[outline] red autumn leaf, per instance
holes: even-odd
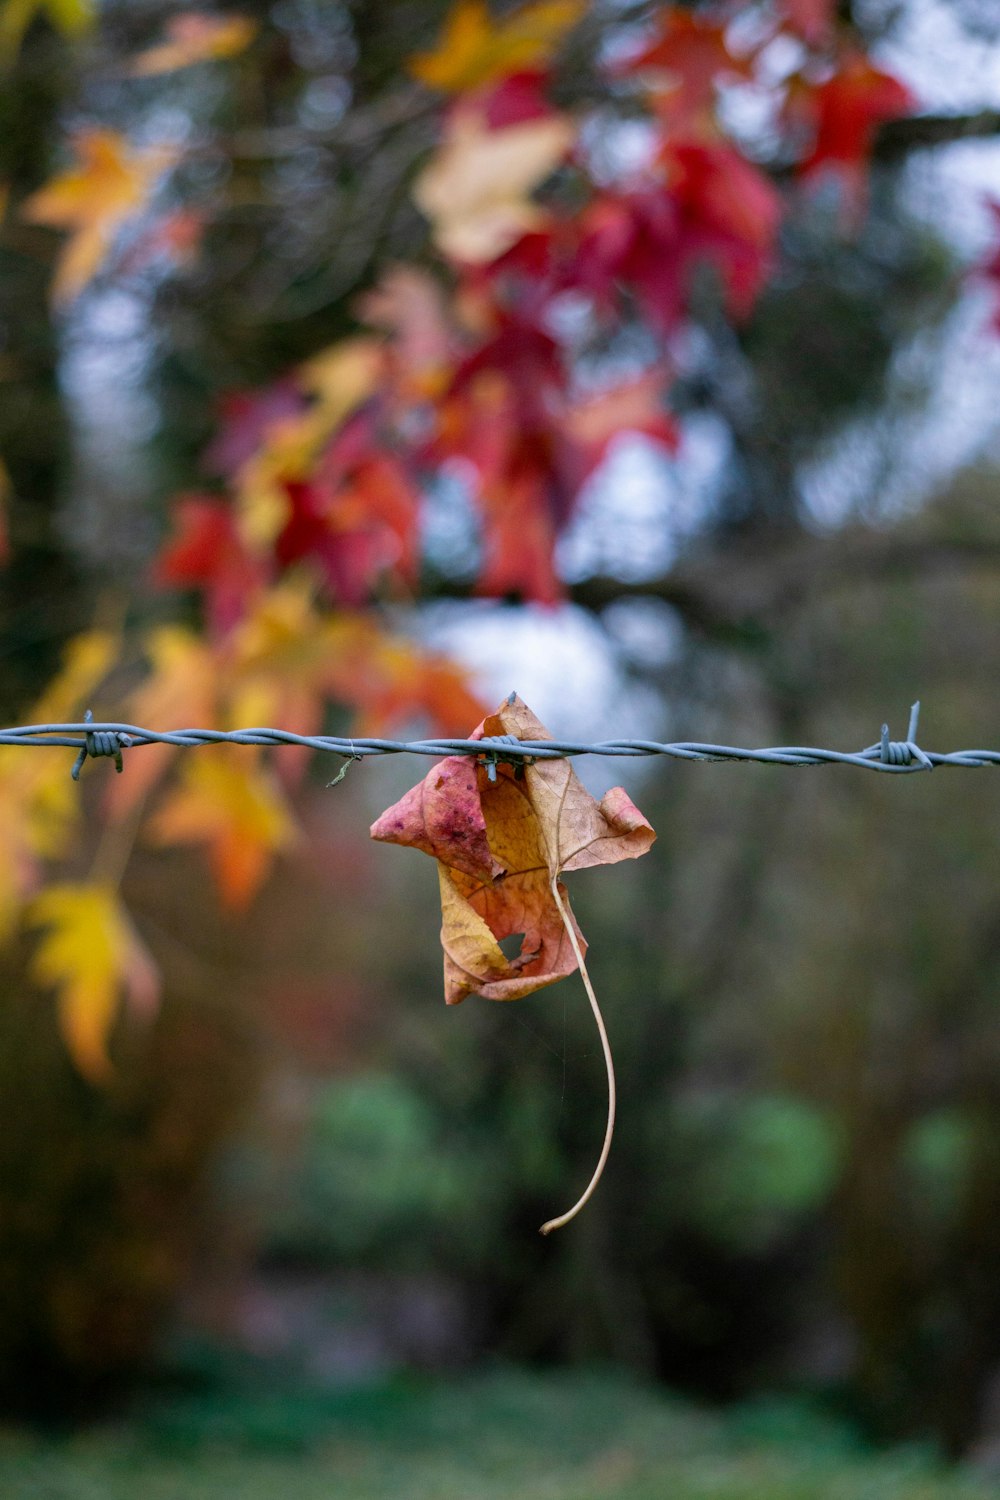
[[[652,828],[620,787],[612,789],[599,805],[580,783],[568,760],[542,760],[527,766],[520,778],[509,764],[500,765],[492,782],[485,766],[472,763],[467,756],[446,758],[372,826],[373,838],[420,848],[438,860],[442,896],[446,1002],[455,1005],[472,993],[496,1000],[519,999],[573,972],[579,966],[560,907],[560,899],[573,922],[560,874],[637,857],[647,851],[655,838]],[[504,703],[473,732],[472,738],[512,735],[519,740],[541,741],[552,737],[515,694]],[[509,960],[499,942],[516,934],[523,936],[519,955]],[[573,926],[581,951],[584,940]]]
[[[572,275],[575,284],[593,295],[599,306],[610,308],[623,289],[637,296],[648,318],[664,332],[670,332],[685,316],[693,273],[700,264],[713,265],[720,275],[733,316],[747,316],[770,270],[782,209],[780,196],[768,178],[729,145],[694,142],[667,143],[661,151],[664,184],[624,194],[598,196],[582,216],[580,244]]]
[[[565,374],[556,344],[538,329],[516,319],[505,319],[495,335],[464,362],[457,373],[443,411],[438,456],[463,458],[477,475],[476,495],[483,524],[484,565],[478,584],[479,592],[493,596],[515,594],[547,604],[556,601],[561,592],[554,570],[553,550],[556,537],[571,515],[577,485],[567,459],[561,422],[565,409]]]
[[[289,376],[260,391],[230,393],[222,399],[218,433],[204,454],[203,465],[208,472],[231,478],[263,447],[267,440],[269,430],[306,410],[308,403],[306,397],[294,377]]]
[[[316,563],[333,597],[347,606],[359,606],[383,579],[390,578],[410,589],[415,588],[418,560],[419,492],[398,459],[380,448],[372,411],[362,411],[349,421],[327,447],[312,475],[307,480],[286,482],[290,513],[275,540],[275,558],[283,568],[308,558]]]
[[[856,215],[863,208],[868,166],[879,125],[909,113],[916,103],[913,94],[897,78],[874,65],[865,55],[853,51],[844,56],[833,76],[819,85],[798,87],[791,108],[812,127],[812,147],[798,168],[804,179],[812,178],[823,172],[834,172],[841,179],[850,211]]]
[[[781,0],[781,9],[787,26],[810,47],[818,48],[827,42],[833,33],[835,21],[837,0]]]
[[[688,268],[703,260],[714,264],[722,276],[732,314],[738,318],[748,316],[770,270],[783,207],[780,196],[768,176],[726,144],[668,143],[662,156],[668,172],[669,189],[679,212],[679,250]]]
[[[976,269],[979,275],[994,286],[1000,293],[1000,239],[998,244]],[[990,199],[986,205],[994,220],[1000,238],[1000,201]],[[992,330],[1000,334],[1000,302],[999,300],[991,321]]]
[[[712,118],[719,85],[730,78],[748,77],[751,71],[751,58],[734,56],[726,42],[726,24],[673,5],[661,12],[658,19],[658,32],[652,43],[617,68],[616,72],[638,75],[651,88],[656,111],[672,130],[685,134],[714,129]]]
[[[642,434],[671,452],[676,450],[679,440],[678,428],[665,406],[666,371],[655,368],[623,383],[593,394],[574,403],[567,414],[565,429],[579,447],[581,468],[580,479],[581,483],[601,461],[613,440],[627,433]]]
[[[214,633],[223,634],[243,616],[265,579],[264,563],[250,553],[238,532],[232,510],[225,502],[210,496],[191,495],[182,497],[176,503],[175,514],[178,530],[174,538],[168,542],[156,562],[153,576],[157,584],[174,587],[195,587],[204,593],[207,623]]]
[[[190,266],[195,260],[200,249],[208,217],[203,211],[188,208],[171,211],[154,223],[122,261],[122,270],[126,273],[140,272],[161,259],[178,268]]]
[[[497,130],[552,115],[552,105],[547,91],[548,77],[544,71],[525,70],[507,76],[491,86],[476,93],[470,100],[480,112],[490,130]]]

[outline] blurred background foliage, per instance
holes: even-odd
[[[488,1355],[544,1363],[610,1360],[714,1401],[778,1389],[831,1397],[879,1436],[933,1436],[956,1454],[997,1440],[1000,1369],[1000,910],[996,885],[1000,784],[986,772],[892,778],[829,770],[653,764],[619,772],[659,834],[650,857],[574,894],[617,1057],[621,1112],[601,1193],[571,1231],[541,1242],[536,1226],[587,1178],[603,1127],[603,1064],[583,998],[571,982],[513,1007],[441,1007],[436,892],[420,862],[367,846],[367,822],[412,779],[412,764],[355,766],[334,793],[317,770],[302,796],[309,844],[283,864],[246,918],[222,918],[195,855],[139,850],[126,877],[129,905],[166,980],[157,1017],[118,1024],[115,1080],[98,1091],[74,1074],[47,1003],[26,980],[24,945],[5,952],[0,1010],[0,1395],[17,1413],[89,1412],[131,1388],[186,1337],[293,1361],[335,1383],[407,1367],[453,1370]],[[918,446],[956,347],[997,381],[981,300],[976,334],[961,333],[970,295],[949,223],[929,218],[913,153],[884,149],[861,232],[843,234],[828,203],[805,204],[785,230],[782,269],[743,328],[722,317],[710,287],[672,398],[682,424],[716,435],[719,479],[654,581],[604,567],[599,519],[558,621],[586,657],[581,621],[600,622],[612,687],[593,687],[593,731],[619,731],[622,706],[639,734],[741,743],[864,746],[922,696],[926,741],[942,748],[1000,742],[994,685],[1000,665],[1000,476],[989,455],[995,429],[935,469]],[[62,320],[50,313],[51,235],[21,224],[0,240],[0,454],[10,475],[12,556],[0,582],[4,715],[16,723],[68,639],[123,582],[130,620],[175,610],[141,584],[173,492],[190,483],[222,390],[262,385],[352,327],[353,302],[385,262],[417,255],[427,233],[406,188],[434,138],[434,117],[401,61],[435,36],[447,8],[438,3],[241,3],[263,26],[254,49],[219,68],[124,84],[106,61],[148,42],[170,6],[103,1],[97,32],[77,47],[38,20],[0,84],[0,176],[20,197],[50,176],[65,126],[96,114],[142,140],[182,129],[204,141],[177,191],[227,202],[184,275],[136,274],[126,290],[107,284]],[[411,628],[474,635],[485,617],[447,557],[430,561],[427,592],[448,614],[414,613]],[[870,45],[891,48],[926,4],[866,2],[840,7]],[[502,644],[483,690],[525,667],[518,604],[490,607]],[[559,78],[567,107],[595,102],[590,20]],[[996,17],[971,3],[953,6],[952,25],[997,62]],[[644,7],[593,7],[602,29],[634,20]],[[96,775],[82,789],[97,839]],[[552,730],[572,708],[554,687]]]

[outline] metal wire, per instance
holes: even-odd
[[[709,762],[752,762],[790,766],[840,764],[894,774],[908,774],[945,766],[975,768],[1000,765],[1000,750],[974,749],[937,753],[924,751],[916,742],[919,703],[913,705],[906,740],[891,741],[887,724],[882,726],[880,741],[857,752],[802,746],[781,746],[757,749],[691,741],[663,743],[651,740],[617,739],[589,743],[571,740],[520,741],[509,737],[474,739],[435,738],[406,741],[388,739],[299,734],[275,728],[253,727],[229,731],[196,728],[162,732],[118,722],[71,722],[19,726],[0,730],[0,745],[64,747],[78,751],[76,775],[86,756],[113,756],[117,762],[122,752],[155,743],[187,748],[216,744],[271,746],[294,745],[343,757],[345,761],[394,754],[413,754],[431,757],[466,755],[480,757],[488,766],[503,762],[519,767],[537,760],[583,756],[628,757],[664,756],[679,760]]]

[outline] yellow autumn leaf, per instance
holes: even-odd
[[[26,31],[37,16],[43,16],[66,37],[72,38],[85,32],[94,21],[95,9],[94,0],[0,0],[0,64],[7,64],[16,56]]]
[[[565,35],[586,11],[586,0],[540,0],[494,23],[486,0],[460,0],[450,14],[438,44],[432,51],[412,57],[408,65],[414,76],[431,87],[455,93],[470,90],[549,61]]]
[[[329,430],[340,423],[376,390],[383,369],[384,353],[380,340],[365,336],[358,336],[338,341],[299,366],[298,375],[303,389],[317,398],[317,406]]]
[[[39,751],[28,753],[20,746],[0,746],[0,841],[4,855],[0,861],[0,942],[5,941],[14,928],[25,903],[41,883],[41,861],[62,856],[81,814],[79,793],[69,777],[66,759],[57,752]],[[71,641],[64,653],[62,667],[26,716],[31,723],[79,721],[83,707],[107,673],[117,654],[118,640],[111,632],[87,631]]]
[[[182,766],[181,780],[148,825],[149,836],[155,844],[205,844],[224,901],[233,908],[245,908],[266,877],[274,854],[293,845],[298,831],[290,809],[276,781],[248,746],[220,746],[217,750],[192,752]]]
[[[147,1013],[155,1006],[159,991],[158,972],[113,889],[102,885],[64,883],[47,888],[32,902],[28,912],[30,924],[48,929],[40,939],[31,966],[32,977],[41,985],[53,988],[57,995],[60,1029],[79,1071],[95,1083],[106,1080],[111,1070],[106,1044],[122,993],[137,1010]]]
[[[414,184],[414,200],[433,225],[435,241],[444,253],[460,261],[475,264],[491,262],[511,247],[524,234],[545,221],[545,211],[529,199],[528,194],[550,176],[568,154],[575,138],[575,126],[566,116],[554,115],[491,131],[480,116],[463,110],[454,114],[443,144]]]
[[[111,129],[90,128],[77,132],[72,142],[78,165],[54,178],[26,200],[21,213],[30,222],[68,231],[71,236],[59,258],[53,288],[54,301],[61,304],[72,300],[97,273],[122,225],[144,207],[158,178],[176,160],[176,153],[168,148],[152,148],[132,153],[124,136]]]
[[[119,647],[119,637],[113,632],[97,628],[79,633],[65,648],[60,669],[32,708],[32,722],[61,721],[70,719],[99,686],[114,664]]]
[[[238,15],[218,16],[189,11],[170,18],[166,24],[166,40],[140,53],[133,61],[129,69],[132,76],[153,76],[175,71],[203,61],[227,59],[244,51],[257,33],[258,25],[250,18]]]

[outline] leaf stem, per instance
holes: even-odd
[[[116,822],[110,821],[105,825],[91,867],[90,880],[116,890],[119,886],[134,848],[147,798],[144,794],[128,811],[123,818]]]
[[[560,894],[558,886],[558,871],[551,877],[551,890],[573,949],[594,1016],[601,1042],[607,1074],[608,1092],[608,1106],[606,1130],[601,1154],[589,1183],[577,1201],[569,1210],[558,1217],[545,1222],[540,1228],[540,1233],[546,1235],[570,1222],[585,1206],[593,1194],[603,1173],[609,1154],[614,1131],[616,1111],[616,1084],[612,1054],[603,1018],[576,933]]]

